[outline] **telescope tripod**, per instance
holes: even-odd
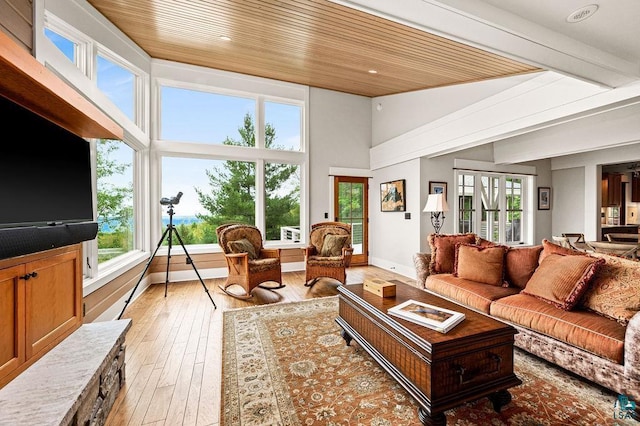
[[[175,234],[186,255],[186,263],[191,265],[199,280],[212,303],[215,310],[217,307],[209,291],[199,273],[184,244],[182,239],[173,223],[173,214],[174,216],[173,203],[168,206],[169,223],[164,231],[162,236],[155,250],[149,259],[138,281],[134,287],[121,312],[117,318],[120,319],[132,298],[138,286],[142,280],[156,255],[164,240],[168,237],[167,268],[165,282],[165,298],[167,295],[167,291],[169,279],[169,272],[172,244],[172,235]]]

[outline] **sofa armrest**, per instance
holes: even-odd
[[[429,266],[431,257],[430,253],[424,253],[418,252],[413,255],[413,259],[416,270],[416,283],[418,288],[425,289],[425,281],[429,274]]]
[[[637,312],[628,323],[625,334],[624,353],[624,364],[625,376],[630,377],[636,380],[640,380],[640,312]]]

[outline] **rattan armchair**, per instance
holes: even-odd
[[[311,287],[321,278],[332,278],[346,285],[346,270],[350,264],[353,251],[351,244],[351,225],[340,222],[320,222],[312,225],[309,236],[309,246],[304,248],[305,258],[305,286]]]
[[[248,299],[252,297],[252,292],[255,287],[260,287],[269,290],[274,290],[286,287],[282,283],[280,249],[264,249],[262,235],[259,229],[255,226],[243,224],[226,224],[215,228],[219,244],[224,253],[228,270],[228,277],[224,285],[219,286],[222,291],[231,296],[241,299]],[[243,295],[228,291],[229,286],[238,285],[244,290]],[[276,282],[278,286],[267,286],[262,284],[268,282]]]

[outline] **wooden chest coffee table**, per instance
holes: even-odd
[[[489,396],[496,411],[512,400],[507,389],[522,383],[513,372],[513,343],[516,330],[511,326],[409,285],[399,283],[396,287],[396,297],[384,298],[363,290],[363,284],[339,285],[339,317],[335,320],[343,330],[342,335],[348,346],[353,338],[390,374],[406,389],[419,404],[419,417],[424,425],[446,425],[445,411],[470,401]],[[466,318],[446,334],[428,328],[387,314],[388,309],[409,299],[464,313]]]

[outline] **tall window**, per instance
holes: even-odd
[[[83,263],[85,276],[89,278],[99,278],[101,268],[125,262],[136,252],[142,225],[138,218],[141,206],[135,206],[136,195],[142,190],[140,180],[135,181],[138,150],[146,146],[147,142],[130,138],[126,141],[108,140],[92,140],[91,144],[94,161],[96,210],[95,216],[99,226],[97,239],[85,242],[83,248],[87,260]],[[86,35],[46,10],[44,35],[83,73],[79,76],[75,74],[64,76],[78,87],[87,86],[82,75],[88,79],[106,96],[102,98],[91,96],[94,102],[117,122],[120,115],[118,109],[132,122],[142,129],[142,119],[148,106],[143,104],[145,89],[144,85],[148,80],[140,70],[120,57],[114,54]],[[48,43],[44,43],[43,47],[48,63],[59,71],[68,69],[65,64],[57,64],[58,52],[47,51]],[[132,123],[118,122],[124,128]],[[107,98],[111,103],[101,101]]]
[[[461,233],[470,233],[475,232],[474,223],[474,214],[475,210],[474,205],[475,179],[475,175],[468,175],[460,174],[458,177],[458,186],[457,190],[458,194],[458,231]]]
[[[223,223],[238,222],[256,225],[260,228],[266,241],[300,241],[302,172],[305,158],[302,148],[302,103],[293,101],[288,103],[270,101],[259,95],[242,93],[234,94],[164,85],[160,87],[160,137],[154,144],[162,157],[162,196],[172,196],[181,191],[184,195],[175,211],[174,221],[185,244],[204,244],[217,243],[215,228]],[[163,226],[169,220],[167,213],[163,211]]]
[[[98,236],[98,262],[102,263],[128,252],[134,249],[133,190],[133,169],[134,151],[123,142],[115,140],[99,140],[97,144],[97,206]]]
[[[498,173],[463,171],[456,171],[456,178],[457,182],[456,193],[458,202],[456,206],[457,218],[457,233],[475,232],[484,239],[495,242],[512,245],[530,243],[532,231],[526,228],[525,217],[531,201],[526,190],[528,186],[532,185],[532,178],[528,176],[520,176]]]

